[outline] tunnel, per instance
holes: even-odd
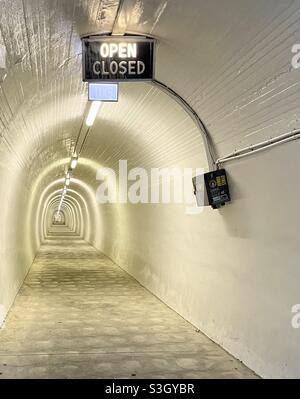
[[[300,3],[292,0],[2,0],[0,4],[0,297],[0,378],[204,378],[300,378],[300,272],[299,211],[300,57]],[[149,81],[120,81],[118,102],[100,102],[91,123],[87,123],[93,107],[82,73],[83,38],[110,37],[125,40],[127,36],[155,40],[155,77]],[[214,209],[206,203],[199,207],[192,178],[225,169],[231,200]],[[186,173],[184,196],[155,195],[163,183],[154,182],[155,174],[169,169]],[[126,193],[117,183],[126,179]],[[168,187],[175,185],[176,175]]]

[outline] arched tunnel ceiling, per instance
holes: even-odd
[[[0,31],[1,52],[6,55],[6,68],[1,69],[1,86],[0,101],[1,159],[6,160],[7,147],[20,167],[28,166],[31,182],[40,174],[45,165],[69,157],[83,120],[87,101],[86,85],[81,80],[81,37],[88,34],[105,33],[113,30],[154,36],[158,41],[156,63],[156,78],[176,90],[195,108],[208,127],[220,155],[241,147],[299,127],[299,73],[291,68],[291,49],[297,38],[297,24],[300,17],[300,6],[297,1],[289,0],[282,1],[264,0],[255,2],[231,0],[225,2],[190,0],[186,2],[165,0],[157,1],[125,0],[117,21],[119,1],[19,0],[1,0]],[[178,164],[183,159],[197,159],[197,165],[205,167],[206,163],[201,138],[193,123],[175,102],[148,84],[122,84],[119,104],[105,104],[89,138],[83,156],[104,166],[116,166],[119,159],[127,159],[134,164],[145,166]],[[82,169],[77,176],[95,182],[95,174]],[[47,177],[50,181],[62,175],[63,164]]]
[[[299,2],[266,0],[252,2],[236,0],[220,1],[140,1],[124,0],[123,5],[127,14],[125,27],[115,23],[119,1],[89,1],[16,0],[2,2],[0,21],[1,43],[6,50],[6,69],[1,71],[0,115],[2,127],[1,163],[13,154],[15,166],[26,169],[28,189],[33,181],[40,181],[36,197],[54,181],[62,177],[85,114],[87,102],[87,88],[81,78],[81,37],[88,34],[104,33],[119,28],[124,32],[151,35],[157,39],[156,78],[175,90],[192,105],[206,124],[220,156],[246,145],[251,144],[299,127],[299,72],[291,69],[291,47],[298,41],[297,33],[300,10]],[[95,177],[95,170],[99,165],[117,168],[118,159],[128,159],[130,166],[158,167],[176,165],[207,167],[206,160],[200,135],[191,119],[170,97],[148,84],[124,84],[120,88],[120,102],[116,104],[104,104],[90,134],[74,177],[95,189],[98,184]],[[76,184],[74,188],[87,198],[86,191]],[[53,189],[60,189],[59,183]]]

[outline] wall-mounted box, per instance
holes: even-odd
[[[215,171],[209,172],[204,175],[205,184],[206,188],[209,205],[214,209],[217,209],[225,205],[226,203],[231,201],[231,198],[228,183],[227,177],[225,169],[220,169]]]

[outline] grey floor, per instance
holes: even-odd
[[[0,378],[253,378],[257,376],[211,341],[145,289],[112,262],[85,242],[67,237],[59,241],[53,237],[41,249],[10,312],[4,327],[0,332]]]

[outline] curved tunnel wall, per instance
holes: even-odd
[[[120,103],[112,105],[105,104],[95,124],[74,175],[74,193],[70,193],[74,224],[81,236],[110,257],[166,303],[262,376],[300,377],[298,331],[291,328],[291,307],[299,301],[299,227],[298,187],[289,183],[298,179],[299,142],[293,142],[226,165],[232,190],[233,203],[218,213],[208,209],[196,216],[188,216],[181,205],[98,205],[94,199],[97,188],[96,172],[99,167],[110,167],[117,170],[119,159],[127,159],[129,166],[156,167],[175,166],[207,169],[204,147],[194,123],[174,101],[157,89],[145,84],[121,85]],[[6,68],[0,70],[1,84],[0,100],[1,120],[0,169],[0,192],[3,204],[0,216],[0,325],[7,313],[41,243],[47,238],[48,220],[53,209],[47,207],[61,185],[62,178],[83,119],[86,105],[86,87],[81,81],[80,35],[111,31],[117,8],[112,5],[101,24],[92,8],[85,8],[84,1],[60,1],[54,11],[51,1],[27,1],[25,10],[19,0],[2,1],[0,44],[5,48]],[[191,0],[187,2],[175,1],[140,2],[144,7],[129,19],[125,32],[151,35],[158,39],[156,77],[174,89],[193,106],[207,125],[219,156],[250,144],[299,128],[299,72],[290,67],[292,45],[299,41],[297,23],[300,16],[299,4],[291,0],[219,1]],[[50,18],[38,20],[39,10]]]

